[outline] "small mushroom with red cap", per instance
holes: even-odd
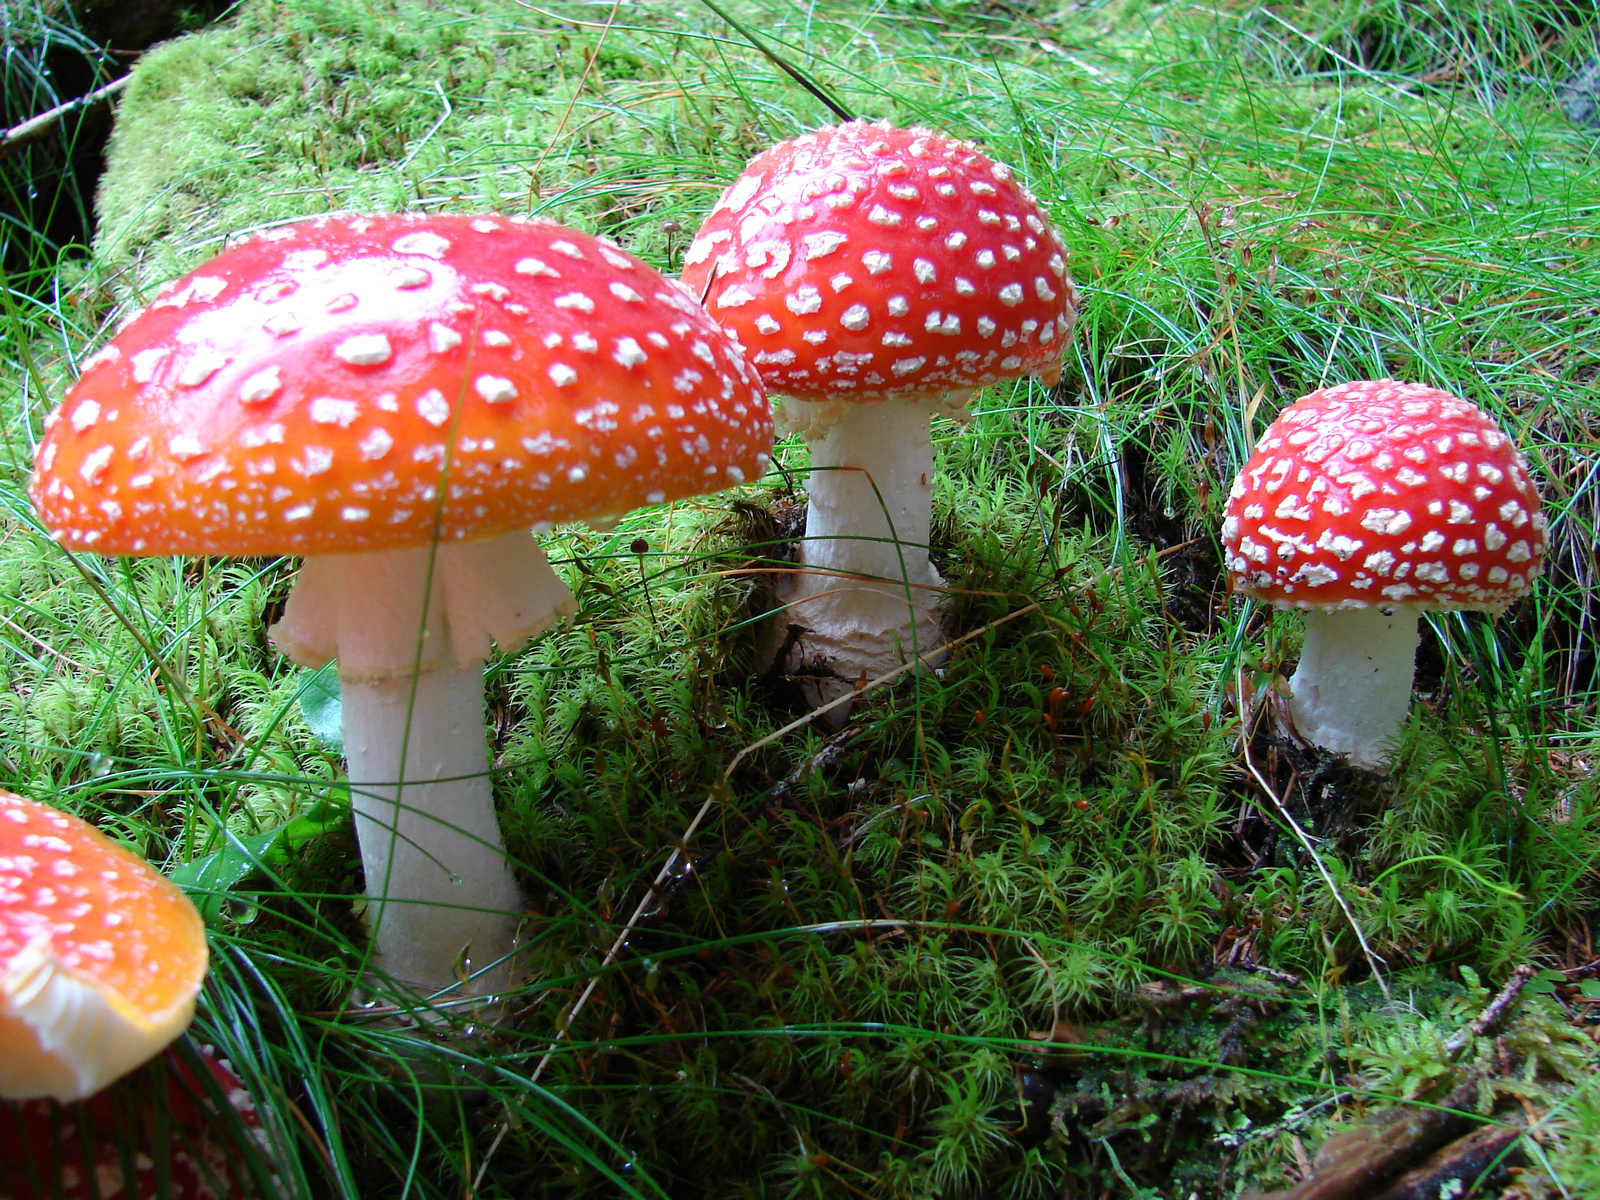
[[[161,1051],[187,1027],[209,962],[202,918],[182,891],[145,862],[73,814],[0,790],[0,1099],[50,1097],[66,1103],[92,1094]]]
[[[793,620],[806,630],[790,661],[836,677],[815,687],[814,700],[831,697],[940,644],[937,605],[944,583],[928,559],[934,464],[929,418],[940,413],[961,418],[978,388],[1033,372],[1053,384],[1078,304],[1060,240],[1031,194],[976,145],[924,130],[853,121],[783,142],[755,158],[721,197],[686,254],[683,279],[748,349],[769,390],[785,397],[779,418],[811,443],[812,470],[800,573],[779,590]]]
[[[1520,451],[1488,415],[1470,402],[1427,385],[1384,380],[1351,382],[1313,392],[1286,408],[1263,435],[1229,492],[1223,529],[1227,571],[1232,590],[1305,615],[1304,649],[1290,684],[1290,712],[1299,735],[1367,770],[1386,771],[1409,707],[1421,613],[1445,610],[1500,611],[1528,590],[1541,569],[1547,522]]]
[[[736,345],[682,288],[608,242],[544,221],[493,216],[340,215],[285,227],[237,245],[169,286],[89,361],[43,437],[29,494],[50,533],[68,549],[115,554],[300,554],[306,557],[273,640],[282,652],[307,667],[338,659],[344,738],[379,968],[425,991],[446,989],[473,975],[472,992],[498,989],[522,905],[497,832],[484,733],[482,667],[493,645],[509,653],[574,610],[570,592],[551,569],[529,529],[576,520],[609,521],[641,505],[717,490],[761,474],[768,460],[772,423],[760,384]]]

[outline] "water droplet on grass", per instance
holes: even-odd
[[[238,925],[247,925],[253,923],[259,914],[259,906],[255,901],[237,896],[229,896],[224,903],[224,912],[228,919]]]

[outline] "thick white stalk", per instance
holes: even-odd
[[[422,990],[442,990],[494,963],[512,950],[522,899],[507,865],[493,805],[484,728],[482,667],[428,671],[412,680],[341,681],[344,744],[369,900],[368,917],[374,940],[374,964],[383,971]],[[494,993],[508,981],[508,963],[466,984],[468,993]]]
[[[484,727],[483,662],[493,644],[509,652],[574,610],[571,594],[550,568],[532,535],[525,532],[471,544],[306,559],[273,639],[279,649],[301,665],[318,666],[338,657],[342,701],[342,729],[367,888],[376,967],[424,992],[444,991],[510,953],[522,901],[503,851],[493,804]],[[464,985],[469,994],[496,992],[510,980],[504,963]]]
[[[929,405],[924,401],[889,401],[877,404],[846,404],[837,422],[811,444],[812,471],[808,480],[809,507],[798,573],[779,595],[790,607],[780,618],[780,627],[794,623],[807,629],[790,653],[789,668],[801,674],[819,668],[842,677],[833,688],[821,687],[821,699],[831,698],[861,678],[871,678],[937,646],[942,639],[936,613],[944,583],[928,559],[933,471]]]
[[[1305,610],[1305,637],[1300,662],[1290,681],[1290,711],[1299,735],[1318,746],[1347,755],[1354,766],[1385,772],[1410,707],[1417,646],[1420,640],[1417,610],[1401,606],[1389,612],[1375,607],[1329,611]]]

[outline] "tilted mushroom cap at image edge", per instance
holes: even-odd
[[[159,1052],[188,1026],[209,960],[203,920],[185,894],[148,864],[80,818],[9,792],[0,791],[0,1099],[49,1096],[66,1103],[90,1095]]]

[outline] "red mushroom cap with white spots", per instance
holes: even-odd
[[[1540,570],[1546,542],[1546,520],[1520,451],[1487,414],[1466,400],[1426,385],[1380,380],[1347,383],[1313,392],[1285,409],[1263,435],[1229,494],[1223,530],[1231,588],[1286,608],[1412,607],[1498,611],[1526,591]]]
[[[289,226],[241,243],[169,286],[87,363],[41,442],[30,494],[50,533],[69,547],[121,554],[354,552],[425,546],[439,518],[446,539],[473,540],[544,523],[619,515],[639,505],[721,489],[764,472],[772,421],[760,383],[735,344],[681,287],[606,241],[539,220],[493,216],[342,215]]]
[[[47,1095],[66,1102],[92,1093],[159,1052],[187,1026],[208,964],[208,952],[202,920],[187,896],[150,866],[77,817],[0,790],[0,1098],[16,1099]]]
[[[683,279],[721,323],[740,338],[770,389],[796,399],[873,401],[965,391],[1034,372],[1052,383],[1059,376],[1062,345],[1076,315],[1077,295],[1067,272],[1062,243],[1027,190],[975,145],[927,131],[854,121],[782,142],[755,158],[709,214],[686,255]]]

